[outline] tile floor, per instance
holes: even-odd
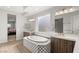
[[[30,53],[30,51],[26,48],[24,47],[22,43],[24,42],[21,40],[17,40],[19,41],[13,40],[15,41],[8,41],[10,42],[0,44],[0,53]]]
[[[16,39],[16,35],[8,35],[8,41],[15,41]]]

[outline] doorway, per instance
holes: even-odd
[[[8,21],[8,42],[11,41],[15,41],[16,39],[16,15],[7,14],[9,15],[7,15]]]
[[[55,19],[55,32],[59,33],[63,33],[63,18],[58,18],[60,19]]]

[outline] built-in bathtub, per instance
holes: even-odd
[[[50,39],[49,39],[42,37],[33,35],[33,36],[24,37],[23,41],[23,45],[29,50],[33,53],[50,53],[50,46],[51,48],[50,43]]]

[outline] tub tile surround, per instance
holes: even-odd
[[[74,51],[72,52],[77,53],[79,53],[79,36],[78,35],[70,34],[61,34],[53,32],[38,32],[34,34],[41,36],[48,37],[48,38],[53,37],[57,38],[62,39],[73,41],[75,41],[76,42],[74,47]]]

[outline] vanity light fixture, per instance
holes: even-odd
[[[64,13],[68,13],[68,10],[64,10]]]
[[[59,15],[58,11],[57,13],[56,11],[56,15]]]
[[[66,8],[68,9],[64,9],[60,11],[56,12],[55,16],[64,14],[76,11],[78,9],[72,8]]]
[[[68,10],[73,11],[73,9],[71,8]]]
[[[63,14],[65,12],[61,11],[60,10],[59,14]]]
[[[69,12],[73,12],[77,10],[78,9],[72,8],[71,9],[70,7]]]

